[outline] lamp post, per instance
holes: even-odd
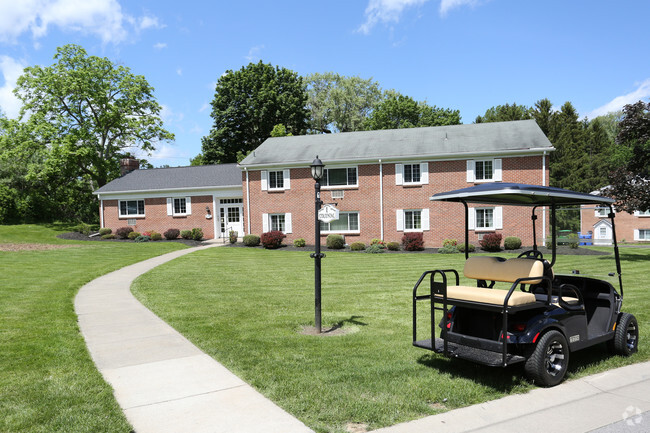
[[[321,260],[324,255],[320,252],[320,223],[318,215],[320,207],[323,203],[320,197],[320,180],[322,179],[324,171],[324,165],[317,155],[316,158],[310,166],[312,176],[315,181],[315,253],[311,254],[310,256],[315,259],[315,327],[320,335],[322,330],[321,325]]]

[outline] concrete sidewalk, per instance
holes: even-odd
[[[79,319],[79,325],[93,359],[99,370],[114,390],[115,397],[137,433],[260,432],[312,432],[305,425],[263,396],[199,349],[137,301],[130,292],[130,285],[136,277],[168,261],[198,250],[221,245],[217,242],[207,246],[176,251],[129,266],[96,279],[81,288],[75,299],[75,309]]]
[[[257,432],[295,433],[312,432],[305,425],[270,401],[192,344],[137,301],[130,292],[130,285],[136,277],[172,259],[223,243],[213,242],[207,246],[177,251],[132,265],[98,278],[81,288],[75,300],[80,328],[95,364],[113,389],[118,402],[137,433],[210,432],[248,433]],[[594,431],[600,433],[629,432],[635,433],[650,432],[650,363],[646,362],[608,371],[604,373],[564,383],[552,388],[538,388],[526,394],[516,395],[377,430],[378,433],[528,432],[565,432],[578,433]]]

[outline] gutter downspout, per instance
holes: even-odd
[[[213,239],[217,239],[218,238],[217,223],[220,217],[220,214],[217,207],[216,202],[217,202],[215,193],[212,197],[213,198],[212,202],[213,208],[213,213],[212,217],[213,221],[213,227],[214,235]]]
[[[543,152],[542,171],[542,186],[547,186],[546,183],[546,158],[547,152],[545,151]],[[542,218],[542,232],[544,245],[545,245],[546,239],[546,207],[543,207]]]
[[[382,160],[380,159],[377,161],[379,162],[380,192],[380,239],[384,240],[384,216],[383,193],[383,169]]]
[[[246,175],[246,192],[247,198],[246,202],[247,212],[247,233],[251,234],[251,218],[250,213],[251,215],[250,200],[249,178],[249,173],[247,167],[244,168]]]
[[[103,228],[104,228],[104,206],[103,199],[100,199],[100,227]]]

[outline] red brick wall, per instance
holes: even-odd
[[[428,198],[436,193],[472,186],[466,179],[466,160],[429,162],[429,183],[425,185],[409,186],[395,185],[395,163],[383,163],[384,240],[400,242],[403,235],[396,227],[396,209],[430,209],[430,230],[424,232],[425,246],[440,247],[445,238],[454,238],[460,241],[464,238],[464,220],[463,205],[454,203],[433,203]],[[262,234],[262,213],[292,213],[292,233],[287,235],[286,244],[302,236],[312,245],[314,241],[314,184],[309,168],[293,168],[290,175],[291,181],[290,189],[282,191],[261,191],[261,170],[249,171],[250,204],[251,210],[247,209],[245,196],[245,213],[251,211],[251,234]],[[326,203],[337,203],[338,211],[359,211],[360,234],[345,234],[347,244],[357,241],[369,243],[371,239],[381,237],[379,164],[358,165],[358,188],[334,188],[344,191],[344,199],[332,199],[331,189],[322,189],[321,198]],[[502,158],[503,182],[542,184],[542,156]],[[504,236],[519,236],[525,245],[533,245],[530,218],[530,209],[503,207],[503,230],[496,230]],[[538,238],[542,236],[542,214],[538,211]],[[470,232],[470,243],[478,244],[478,233]],[[246,177],[244,173],[243,178],[244,195],[246,195]],[[546,184],[549,176],[547,155],[546,168]],[[322,235],[323,243],[326,235]]]
[[[211,239],[215,237],[213,219],[205,219],[207,205],[215,218],[212,196],[191,196],[191,204],[192,214],[187,216],[171,216],[167,215],[167,207],[166,198],[145,198],[145,217],[139,217],[135,218],[137,224],[132,226],[133,230],[141,233],[147,231],[155,231],[163,234],[168,228],[175,228],[182,230],[197,228],[202,228],[205,239]],[[103,227],[107,227],[112,229],[114,234],[117,228],[128,226],[127,218],[119,218],[118,200],[103,200]]]

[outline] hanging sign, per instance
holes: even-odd
[[[325,204],[318,212],[318,220],[327,223],[339,219],[339,210],[334,206],[329,204]]]

